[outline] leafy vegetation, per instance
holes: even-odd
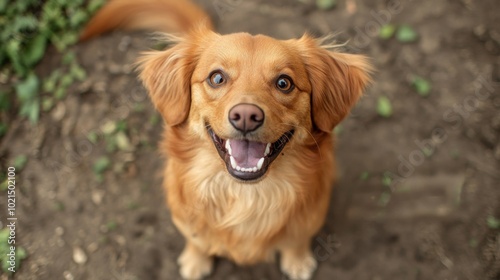
[[[380,28],[379,33],[379,38],[384,39],[382,40],[387,40],[391,38],[395,35],[395,36],[397,40],[398,41],[402,43],[408,43],[415,42],[418,38],[418,33],[410,26],[406,24],[400,25],[402,26],[398,26],[391,24],[385,24]]]
[[[392,114],[392,106],[390,100],[385,96],[380,96],[377,101],[377,113],[381,116],[387,118],[391,116]]]
[[[416,41],[418,39],[418,35],[417,33],[411,26],[407,25],[403,25],[399,27],[396,33],[396,39],[401,42],[406,43],[408,43]]]
[[[14,158],[13,166],[19,171],[23,169],[25,166],[28,160],[28,157],[25,155],[18,155],[18,156]]]
[[[381,27],[379,33],[379,37],[383,39],[390,39],[394,34],[396,30],[396,26],[391,24],[386,24]]]
[[[491,215],[487,217],[487,224],[489,228],[494,229],[500,229],[500,219],[498,219],[495,217]]]
[[[2,270],[8,274],[12,274],[8,269],[10,265],[8,261],[8,255],[10,252],[10,247],[13,245],[8,244],[9,236],[10,232],[9,228],[5,228],[0,230],[0,261]],[[27,253],[26,253],[25,249],[19,246],[16,246],[15,255],[16,255],[15,266],[15,270],[17,271],[21,264],[21,261],[27,257]]]
[[[427,97],[430,93],[431,86],[429,82],[423,78],[416,76],[413,79],[412,84],[415,89],[419,95],[424,96],[422,97]]]
[[[335,0],[316,0],[316,5],[319,9],[324,10],[329,10],[335,8],[337,4],[337,1]]]
[[[10,110],[14,103],[19,115],[28,118],[33,124],[38,121],[40,110],[50,110],[55,100],[64,97],[65,90],[76,80],[81,80],[85,78],[85,73],[82,68],[78,66],[74,57],[65,66],[69,70],[62,73],[69,73],[62,75],[61,71],[52,73],[45,82],[34,73],[34,68],[43,57],[48,47],[52,45],[61,53],[65,53],[69,47],[77,42],[80,28],[102,4],[105,0],[49,0],[45,1],[29,0],[20,0],[14,1],[0,0],[0,60],[0,79],[10,86],[6,89],[0,89],[0,113]],[[7,124],[0,122],[0,137],[5,134],[8,128]],[[42,97],[42,91],[54,97]]]

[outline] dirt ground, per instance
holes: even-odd
[[[319,36],[338,31],[340,41],[350,40],[345,48],[348,52],[364,53],[372,57],[377,69],[374,84],[338,131],[337,155],[340,179],[332,196],[332,203],[326,224],[312,246],[319,264],[314,280],[456,279],[500,280],[500,230],[486,220],[500,217],[500,71],[500,4],[497,0],[474,1],[417,1],[405,0],[347,1],[355,6],[340,0],[335,10],[321,11],[306,1],[270,1],[214,0],[201,3],[211,15],[220,33],[240,32],[261,33],[284,39],[299,36],[307,30]],[[145,33],[116,32],[75,46],[74,50],[88,74],[87,80],[72,87],[68,97],[49,112],[43,114],[38,125],[34,127],[24,120],[14,120],[8,134],[0,142],[0,164],[3,171],[18,154],[28,154],[28,164],[18,175],[18,243],[28,251],[28,257],[12,279],[125,279],[179,279],[176,261],[184,242],[172,223],[164,201],[160,173],[164,162],[156,149],[162,126],[132,68],[137,53],[154,45]],[[284,279],[276,263],[241,268],[226,260],[217,260],[212,279]],[[415,43],[402,43],[395,39],[383,40],[376,35],[381,22],[411,25],[420,36]],[[51,49],[37,70],[42,76],[56,68],[62,56]],[[426,78],[433,85],[429,96],[421,97],[410,84],[414,75]],[[392,103],[393,115],[387,118],[377,115],[377,98],[387,96]],[[111,166],[99,177],[93,169],[96,161],[104,155],[111,160]],[[122,137],[117,151],[112,151],[111,135],[119,133]],[[5,193],[0,193],[0,208],[6,209]]]

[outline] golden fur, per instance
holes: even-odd
[[[281,268],[291,279],[310,279],[316,264],[309,247],[312,238],[323,225],[328,208],[331,189],[335,176],[332,129],[345,117],[361,95],[369,79],[370,65],[365,57],[326,49],[321,42],[305,34],[302,38],[282,41],[261,35],[254,36],[244,33],[222,35],[215,33],[206,27],[200,27],[184,34],[182,38],[169,36],[174,45],[166,50],[146,53],[140,59],[140,77],[149,92],[154,105],[162,115],[166,123],[161,149],[168,158],[165,174],[164,186],[173,221],[186,239],[186,247],[179,259],[181,276],[188,279],[197,279],[211,273],[213,255],[227,257],[239,264],[249,264],[272,259],[276,251],[281,253]],[[254,133],[244,137],[263,143],[275,142],[287,131],[295,129],[294,135],[261,179],[249,182],[236,179],[229,173],[207,131],[207,125],[223,139],[242,138],[229,122],[227,116],[230,109],[240,103],[256,104],[265,112],[265,123]],[[284,94],[274,87],[275,77],[284,73],[292,78],[296,87],[292,93]],[[207,78],[213,69],[223,69],[228,77],[226,85],[215,89],[208,85]]]

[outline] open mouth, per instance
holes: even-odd
[[[294,130],[291,130],[285,133],[276,141],[272,143],[263,143],[255,141],[251,141],[246,139],[224,139],[215,134],[214,130],[208,125],[208,133],[209,133],[220,156],[226,164],[228,172],[235,178],[246,181],[256,180],[260,178],[266,173],[269,166],[277,157],[294,134]]]

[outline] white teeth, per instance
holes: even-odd
[[[262,166],[261,160],[260,162],[259,160],[258,166],[246,168],[243,168],[239,166],[237,166],[235,161],[233,160],[235,159],[231,157],[231,164],[232,168],[238,170],[238,171],[247,172],[256,172],[260,170]],[[262,161],[263,163],[263,160]]]
[[[264,162],[264,158],[261,158],[258,162],[256,167],[258,171],[259,170],[262,168]]]
[[[265,158],[263,157],[259,159],[256,166],[247,168],[242,167],[238,166],[234,157],[232,156],[230,156],[230,160],[231,166],[232,168],[242,172],[256,172],[262,169],[263,164],[265,160]],[[268,146],[267,145],[266,150],[268,150],[270,145],[269,143]]]
[[[232,152],[230,144],[230,139],[227,139],[225,145],[225,147],[229,154],[232,155]]]
[[[265,151],[264,156],[267,156],[269,154],[270,150],[271,143],[268,143],[266,146],[266,147]]]
[[[257,166],[257,168],[259,171],[262,167],[265,159],[264,158],[263,156],[258,162],[256,168]]]
[[[235,160],[233,156],[230,156],[230,160],[232,168],[235,169],[237,168],[237,165]]]

